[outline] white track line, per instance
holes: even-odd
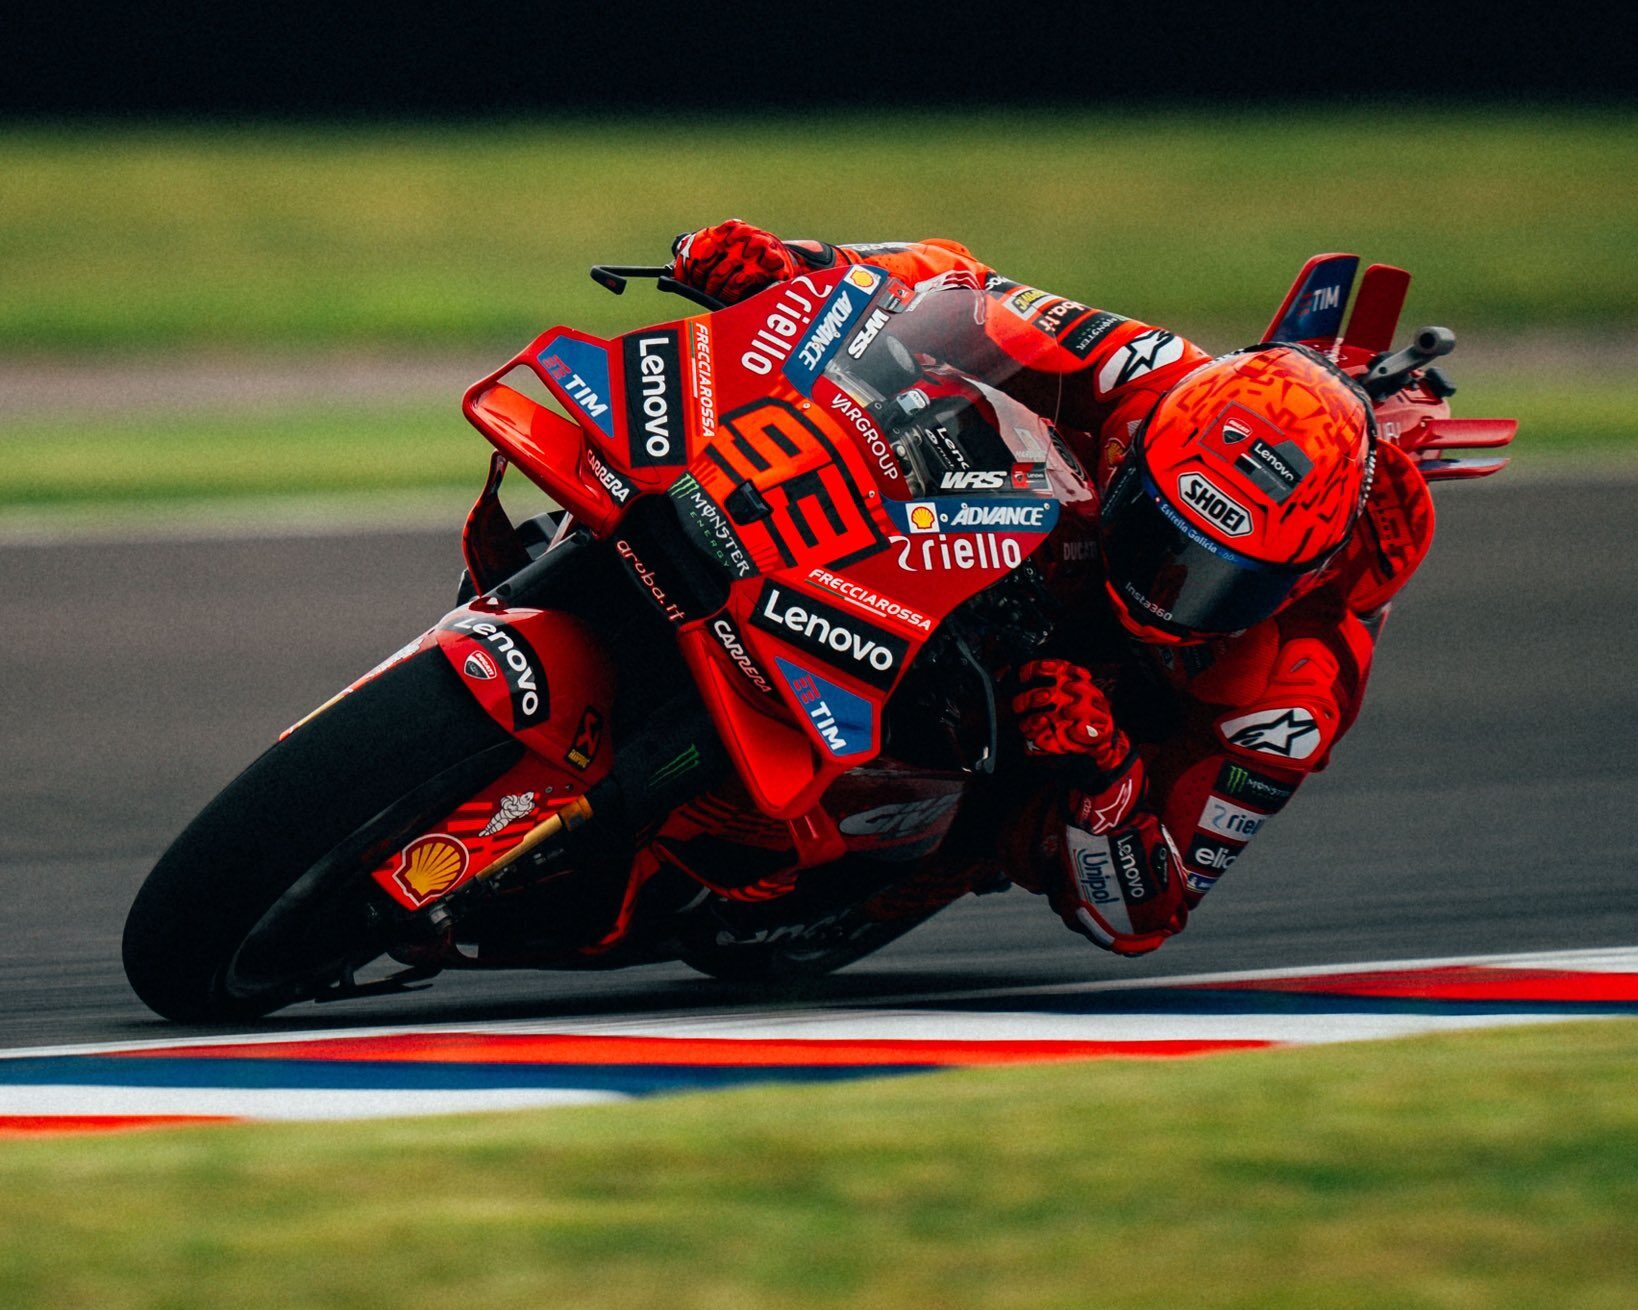
[[[617,1017],[536,1019],[257,1032],[202,1037],[181,1035],[140,1041],[87,1043],[0,1050],[0,1059],[35,1058],[201,1046],[250,1045],[450,1033],[789,1038],[902,1037],[942,1040],[1036,1040],[1091,1039],[1136,1040],[1196,1038],[1291,1041],[1338,1040],[1344,1028],[1377,1037],[1486,1024],[1552,1022],[1563,1016],[1534,1013],[1507,1013],[1466,1016],[1379,1014],[1295,1015],[1155,1014],[1120,1010],[1118,1004],[1083,1015],[1044,1014],[1029,1008],[1030,999],[1046,995],[1109,995],[1117,1003],[1120,993],[1216,983],[1228,985],[1251,980],[1420,970],[1458,966],[1623,973],[1638,973],[1638,945],[1553,952],[1424,958],[1031,986],[958,990],[932,995],[886,995],[849,1006],[718,1007]],[[942,1002],[1016,999],[1018,1009],[977,1013],[939,1008]],[[1338,1036],[1295,1036],[1298,1023],[1309,1033],[1338,1032]]]
[[[433,1115],[609,1103],[633,1099],[618,1092],[577,1089],[383,1090],[287,1088],[223,1088],[75,1085],[40,1085],[0,1088],[0,1115],[19,1117],[142,1116],[210,1116],[267,1120],[318,1120]]]

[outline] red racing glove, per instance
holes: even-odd
[[[1052,659],[1026,663],[1019,671],[1024,682],[1036,681],[1042,684],[1022,691],[1011,702],[1026,749],[1032,755],[1085,760],[1105,774],[1120,771],[1131,753],[1130,743],[1113,719],[1106,696],[1089,671],[1066,660]]]
[[[1140,806],[1146,788],[1143,761],[1113,718],[1106,695],[1088,670],[1064,660],[1044,660],[1023,665],[1020,677],[1041,684],[1021,691],[1012,702],[1027,751],[1038,758],[1051,758],[1071,766],[1062,819],[1045,832],[1044,852],[1056,870],[1037,885],[1029,866],[1010,875],[1030,890],[1044,890],[1066,924],[1108,950],[1132,956],[1154,949],[1186,923],[1181,881],[1158,816]]]
[[[777,236],[738,219],[733,219],[678,237],[673,244],[673,277],[729,304],[739,302],[775,283],[789,279],[799,270],[796,260]]]

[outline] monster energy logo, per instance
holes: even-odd
[[[1226,763],[1219,777],[1218,786],[1228,794],[1256,800],[1276,810],[1289,799],[1294,790],[1294,786],[1258,774],[1243,766]]]
[[[651,775],[648,781],[651,787],[680,776],[697,766],[700,761],[700,754],[697,746],[691,743],[683,752],[662,766]]]

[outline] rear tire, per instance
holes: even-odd
[[[123,961],[130,985],[147,1006],[165,1017],[183,1023],[250,1019],[314,994],[344,965],[364,963],[386,948],[373,935],[366,906],[379,891],[367,875],[394,847],[498,776],[521,756],[523,749],[475,703],[439,650],[415,654],[351,693],[266,751],[213,800],[165,852],[139,891],[124,926]],[[235,976],[236,963],[250,938],[258,966],[250,978]],[[275,961],[287,961],[290,972],[280,977]]]

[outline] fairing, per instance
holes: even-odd
[[[985,343],[988,300],[976,285],[915,291],[867,264],[799,276],[731,308],[602,340],[555,328],[466,394],[465,413],[503,455],[618,551],[666,617],[747,791],[764,814],[790,819],[810,812],[832,781],[880,752],[883,705],[938,624],[958,605],[1021,565],[1055,527],[1061,502],[1089,497],[1043,420],[1004,392],[1017,364]],[[562,413],[539,404],[502,380],[520,365],[544,382]],[[655,537],[661,518],[674,535]],[[702,567],[717,586],[698,584]]]

